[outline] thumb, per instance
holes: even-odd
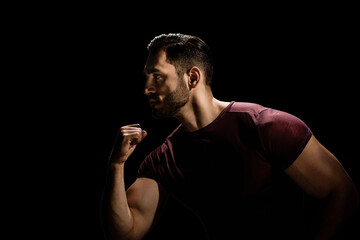
[[[141,135],[142,133],[142,139],[144,139],[147,135],[147,131],[143,130],[142,129]]]

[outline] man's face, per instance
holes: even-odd
[[[174,117],[179,111],[189,100],[189,93],[184,76],[178,76],[175,66],[166,61],[166,53],[162,50],[157,53],[149,55],[145,66],[144,72],[146,76],[146,81],[144,93],[148,96],[150,105],[151,105],[153,117],[155,118]]]

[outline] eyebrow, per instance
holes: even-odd
[[[160,70],[155,68],[147,69],[145,68],[143,72],[145,75],[150,74],[157,72],[160,72]]]

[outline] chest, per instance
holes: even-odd
[[[236,196],[242,196],[257,194],[266,191],[272,184],[274,172],[272,167],[266,160],[257,146],[247,139],[243,139],[235,134],[228,136],[207,136],[200,138],[185,138],[172,145],[171,159],[175,163],[176,171],[178,175],[174,185],[175,190],[180,191],[193,192],[193,194],[205,196],[209,191],[210,193],[215,189],[220,189]]]

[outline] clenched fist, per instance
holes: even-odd
[[[120,128],[112,151],[111,158],[112,162],[117,163],[124,163],[134,151],[138,143],[139,143],[146,137],[147,133],[146,131],[141,129],[140,124],[134,124],[130,125],[127,125]]]

